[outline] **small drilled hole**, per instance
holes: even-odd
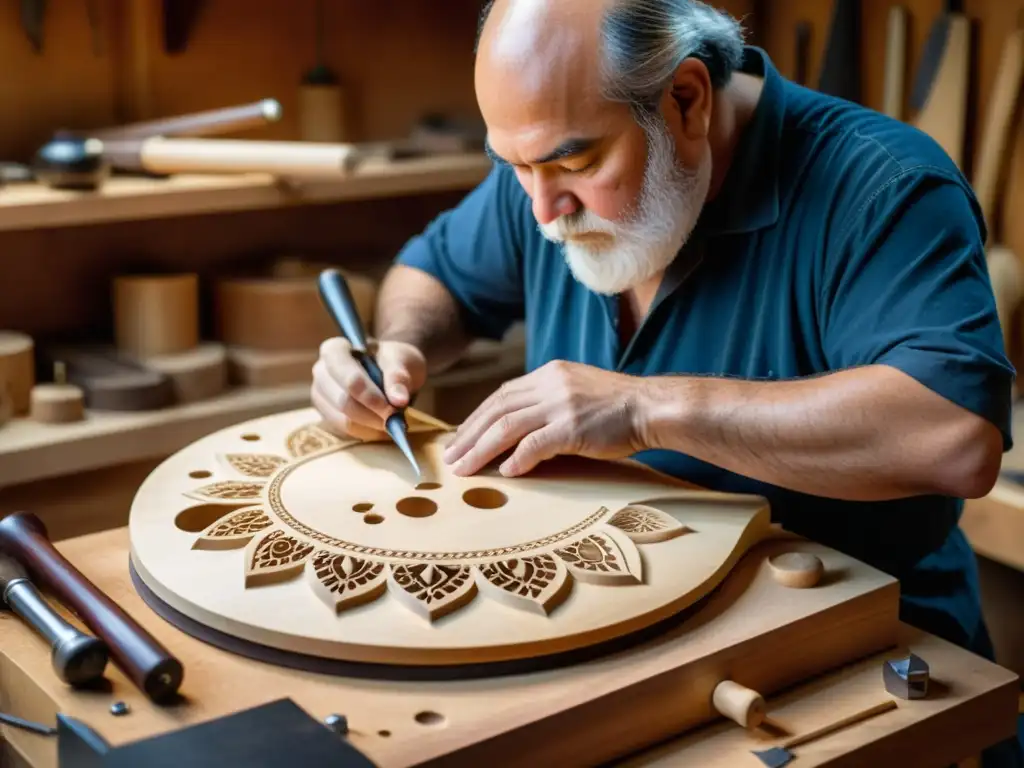
[[[495,509],[504,506],[508,500],[507,496],[502,492],[498,490],[490,488],[481,487],[467,490],[463,495],[463,500],[470,506],[481,509]]]
[[[432,500],[422,497],[408,497],[399,500],[396,505],[396,509],[402,514],[409,517],[419,518],[428,517],[434,514],[437,510],[437,504]]]
[[[205,470],[194,470],[189,473],[189,477],[197,479],[201,479],[210,477],[213,474],[209,471]]]
[[[180,530],[192,533],[197,533],[202,531],[217,520],[234,511],[237,507],[215,504],[206,504],[187,508],[178,513],[174,520],[175,526]]]
[[[428,726],[440,726],[444,725],[446,721],[444,716],[439,713],[431,711],[422,711],[415,714],[414,718],[417,723]]]
[[[362,519],[365,523],[370,524],[378,524],[384,521],[384,517],[375,513],[366,514]]]
[[[388,730],[380,730],[377,732],[380,737],[389,737],[392,733]]]
[[[352,508],[354,512],[360,513],[364,513],[372,509],[373,505],[374,504],[367,502],[356,503]]]
[[[250,433],[242,435],[242,439],[251,442],[260,440],[260,435]]]
[[[441,487],[441,483],[430,481],[419,483],[416,487],[417,490],[435,490]]]

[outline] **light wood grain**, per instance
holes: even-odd
[[[893,646],[898,639],[896,582],[859,562],[809,542],[771,541],[751,552],[696,615],[658,637],[622,653],[571,666],[493,678],[410,682],[333,677],[304,673],[256,662],[215,649],[169,626],[146,607],[132,588],[126,569],[128,532],[121,529],[60,543],[59,548],[83,572],[185,663],[184,702],[171,708],[154,707],[114,668],[109,671],[110,690],[98,693],[73,692],[53,676],[48,650],[31,630],[15,621],[0,622],[6,712],[50,723],[58,710],[83,720],[116,745],[288,696],[318,719],[340,710],[349,716],[351,742],[382,768],[415,764],[457,766],[587,765],[607,761],[692,729],[716,717],[711,707],[712,690],[725,678],[771,696],[781,688]],[[773,582],[763,558],[794,546],[816,554],[842,577],[826,588],[793,592]],[[4,727],[4,736],[33,766],[55,766],[55,741]],[[119,699],[131,706],[131,717],[111,718],[108,706]],[[1005,727],[1006,720],[989,710],[984,734]],[[415,718],[424,711],[437,714],[440,725],[424,725]]]
[[[406,413],[422,477],[412,476],[401,453],[389,439],[363,443],[323,432],[317,412],[309,408],[256,419],[210,434],[168,458],[140,488],[130,518],[133,566],[148,588],[184,615],[235,637],[292,652],[359,662],[436,665],[505,661],[572,650],[609,640],[650,625],[695,603],[716,587],[747,550],[772,534],[768,504],[762,497],[709,493],[639,464],[558,457],[524,478],[504,478],[491,467],[471,477],[457,477],[441,457],[455,429],[412,409]],[[199,528],[185,522],[194,507],[220,504],[222,515]]]
[[[461,153],[438,157],[393,161],[369,161],[358,170],[331,180],[283,181],[265,174],[209,175],[182,175],[164,179],[115,177],[96,193],[55,190],[32,184],[13,185],[0,190],[0,231],[44,227],[48,228],[190,214],[248,210],[463,189],[467,190],[483,179],[492,164],[483,153]]]
[[[800,747],[793,765],[816,767],[897,766],[915,768],[955,764],[1016,733],[1015,701],[1020,683],[1016,675],[949,643],[902,624],[899,649],[875,655],[804,684],[768,701],[768,722],[793,735],[806,734],[870,705],[886,695],[880,681],[882,663],[912,651],[928,661],[936,682],[935,695],[923,700],[897,702],[897,709]],[[768,728],[745,732],[728,723],[718,723],[640,753],[620,763],[623,768],[673,768],[682,765],[722,768],[760,765],[752,753],[776,743],[778,737]]]

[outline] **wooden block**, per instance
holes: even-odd
[[[181,404],[207,400],[224,392],[228,383],[228,370],[227,355],[224,346],[218,343],[205,342],[192,349],[177,353],[140,357],[137,361],[140,366],[165,376],[170,380],[174,395],[175,402]]]
[[[318,358],[318,352],[316,348],[301,350],[264,350],[241,347],[230,347],[227,352],[229,371],[229,380],[232,385],[260,388],[273,387],[295,383],[312,381],[312,369]]]
[[[114,279],[113,292],[115,342],[119,351],[137,357],[146,357],[186,352],[196,347],[199,341],[199,311],[198,278],[194,273],[167,275],[120,276]]]
[[[0,389],[4,389],[10,399],[13,415],[22,415],[28,412],[30,407],[30,392],[35,382],[34,342],[30,336],[18,332],[0,331]]]

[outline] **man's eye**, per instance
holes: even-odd
[[[563,166],[564,170],[568,172],[573,174],[586,172],[591,169],[595,166],[595,162],[588,162],[583,165],[572,167],[567,167]]]

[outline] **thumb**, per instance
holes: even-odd
[[[383,374],[385,394],[390,403],[399,408],[407,406],[410,398],[411,377],[408,367],[408,357],[392,347],[384,346],[378,352],[377,360]]]

